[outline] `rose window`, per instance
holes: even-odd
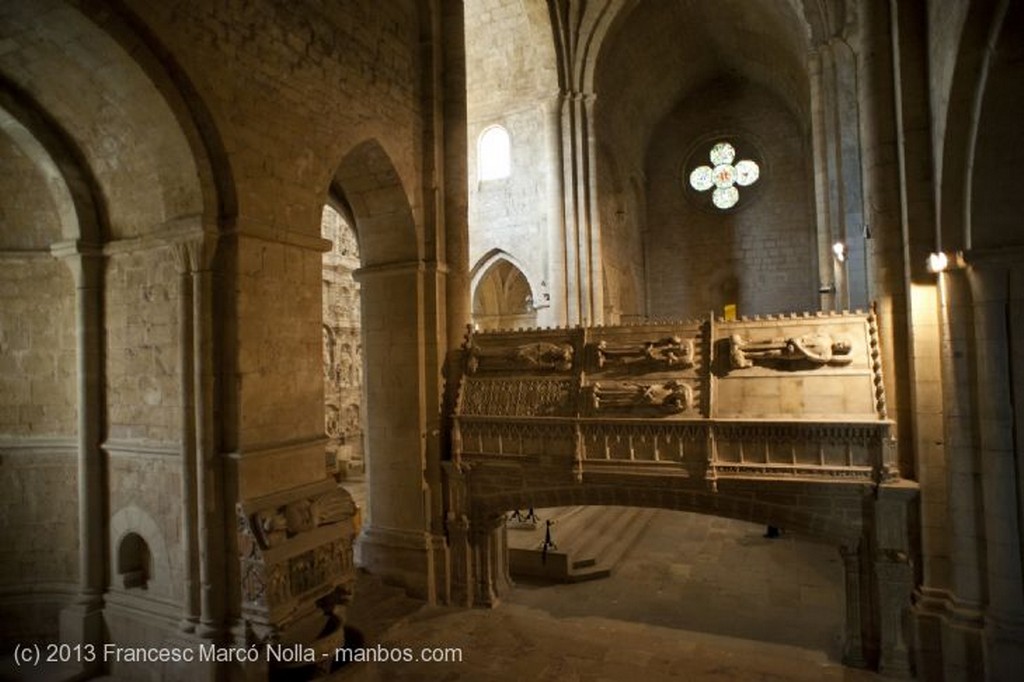
[[[736,186],[745,187],[755,183],[759,176],[759,166],[753,160],[741,160],[734,164],[736,153],[734,147],[726,142],[719,142],[713,146],[709,155],[712,166],[703,165],[696,168],[690,173],[689,180],[691,187],[700,192],[714,188],[712,195],[712,202],[719,209],[729,209],[739,201],[739,191]]]

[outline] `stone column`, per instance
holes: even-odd
[[[361,550],[362,563],[370,571],[405,586],[409,593],[432,602],[437,599],[434,552],[438,550],[430,533],[430,490],[425,479],[426,451],[425,379],[423,368],[424,346],[419,314],[423,293],[423,264],[410,262],[362,268],[354,274],[360,283],[363,304],[364,364],[376,371],[366,373],[366,433],[368,477],[371,482],[369,525],[363,532]]]
[[[845,581],[845,627],[842,660],[845,665],[856,667],[867,667],[868,663],[864,654],[864,646],[862,634],[862,606],[863,592],[862,588],[860,552],[858,546],[840,546],[839,551],[843,561]]]
[[[507,576],[507,556],[504,549],[505,525],[504,512],[491,516],[475,519],[470,528],[473,563],[473,570],[476,580],[475,605],[493,607],[499,603],[501,594],[509,587]]]
[[[198,586],[198,570],[195,535],[196,523],[196,458],[194,398],[193,313],[192,269],[188,245],[178,242],[171,247],[179,275],[179,293],[178,306],[179,326],[178,343],[180,368],[181,436],[182,545],[185,552],[185,594],[180,627],[187,632],[194,632],[199,619]]]
[[[560,170],[563,166],[562,155],[562,122],[563,96],[559,93],[555,93],[546,105],[547,132],[546,139],[551,171],[547,177],[547,189],[549,202],[548,213],[548,246],[547,279],[551,300],[547,313],[549,317],[546,323],[538,320],[542,324],[561,326],[569,324],[568,300],[569,292],[567,227],[565,218],[564,175]]]
[[[867,309],[870,302],[866,266],[860,146],[860,122],[858,117],[856,63],[852,49],[845,40],[835,38],[817,47],[816,56],[811,59],[812,115],[815,167],[815,187],[817,203],[819,272],[824,286],[834,282],[835,292],[822,295],[822,307]],[[836,241],[846,245],[846,259],[841,262],[834,257],[831,246]]]
[[[447,274],[447,339],[449,351],[460,348],[468,325],[471,321],[468,207],[468,159],[466,83],[465,24],[463,2],[444,0],[442,23],[444,90],[444,222]]]
[[[224,560],[224,519],[221,460],[217,451],[214,418],[214,405],[212,273],[211,269],[216,243],[212,238],[198,237],[185,243],[189,261],[191,278],[191,296],[193,416],[196,496],[195,504],[199,589],[199,623],[196,631],[201,637],[216,638],[221,634],[224,624],[225,585]]]
[[[1011,679],[1020,674],[1020,663],[1024,658],[1024,576],[1022,570],[1020,507],[1014,438],[1014,419],[1008,332],[1009,269],[1004,266],[984,264],[970,268],[969,275],[974,305],[977,408],[984,514],[987,603],[985,619],[987,679]]]
[[[107,503],[105,493],[106,471],[100,445],[105,400],[103,388],[103,258],[101,248],[75,241],[53,246],[53,255],[64,260],[72,273],[76,288],[75,304],[76,310],[77,341],[78,481],[79,554],[79,579],[78,594],[72,605],[61,613],[60,626],[61,640],[66,643],[100,643],[104,639],[102,618],[103,596],[107,572],[108,540],[105,527]]]

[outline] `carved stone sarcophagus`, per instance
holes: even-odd
[[[344,644],[344,610],[350,598],[355,578],[353,556],[356,510],[351,495],[330,479],[321,482],[236,505],[243,615],[259,642],[298,643],[326,654]]]

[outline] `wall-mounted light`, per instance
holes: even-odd
[[[927,270],[931,273],[938,273],[952,269],[959,269],[965,267],[966,265],[962,252],[956,251],[951,257],[944,252],[935,252],[930,254],[927,259]]]
[[[847,253],[845,244],[840,241],[836,241],[832,246],[832,251],[834,256],[837,261],[841,263],[845,261]]]
[[[927,268],[930,273],[938,273],[946,270],[948,263],[948,258],[946,254],[942,252],[937,252],[929,254],[927,261]]]

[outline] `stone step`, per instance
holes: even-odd
[[[594,550],[599,559],[594,568],[595,573],[610,574],[613,569],[638,540],[656,515],[658,511],[653,509],[633,508],[625,520],[624,524],[618,537],[609,537],[604,545]]]
[[[573,569],[580,569],[595,565],[603,550],[608,544],[615,542],[632,516],[633,509],[621,507],[592,507],[592,512],[588,515],[591,521],[577,537],[571,538],[569,546],[573,555],[574,560],[571,565]]]
[[[538,578],[560,582],[579,582],[608,576],[616,564],[635,542],[654,516],[654,510],[624,507],[575,507],[537,512],[540,517],[553,519],[552,538],[557,547],[544,555],[540,547],[544,537],[543,522],[533,531],[509,531],[509,566],[513,578]]]
[[[411,615],[423,607],[424,602],[408,596],[402,588],[386,584],[377,576],[370,574],[363,570],[358,570],[352,602],[348,606],[346,616],[346,625],[356,629],[361,633],[366,642],[372,642],[392,626],[406,622]]]
[[[548,508],[535,511],[539,521],[533,528],[525,527],[517,527],[514,522],[508,523],[507,541],[510,549],[525,549],[532,550],[539,549],[545,538],[546,530],[546,520],[554,521],[551,531],[554,542],[558,546],[560,537],[569,533],[574,533],[576,529],[587,523],[586,514],[587,507],[575,506],[567,507]]]

